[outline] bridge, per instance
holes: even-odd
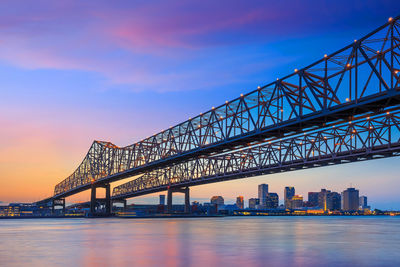
[[[168,209],[172,204],[172,192],[185,192],[185,204],[189,207],[189,186],[281,172],[399,155],[400,149],[400,72],[400,17],[390,18],[387,23],[336,52],[324,55],[321,59],[306,67],[294,69],[293,73],[216,107],[140,141],[125,147],[119,147],[109,142],[94,141],[82,162],[72,174],[55,186],[54,196],[40,202],[52,201],[56,204],[67,197],[91,189],[91,211],[95,214],[96,188],[102,187],[106,189],[105,205],[107,214],[111,212],[111,201],[123,201],[128,198],[168,190]],[[110,183],[131,177],[135,179],[113,189],[112,195]]]

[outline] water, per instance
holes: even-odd
[[[215,218],[139,219],[121,219],[115,218],[93,219],[34,219],[0,220],[0,266],[207,266],[333,266],[400,266],[400,216],[398,217],[237,217]]]

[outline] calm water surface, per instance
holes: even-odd
[[[0,220],[0,266],[208,266],[334,266],[400,266],[400,217],[229,217],[227,218],[203,218],[191,219],[187,218],[167,219],[119,219],[115,218],[95,219],[34,219]]]

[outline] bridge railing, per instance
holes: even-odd
[[[384,100],[398,94],[400,70],[400,26],[398,16],[369,34],[334,53],[325,55],[318,61],[304,68],[295,69],[293,73],[231,101],[227,101],[223,104],[177,125],[129,146],[120,148],[108,142],[95,141],[81,164],[75,172],[55,187],[55,194],[61,194],[83,185],[87,185],[104,177],[159,161],[163,161],[173,158],[176,162],[190,154],[198,156],[213,151],[221,152],[225,149],[270,137],[281,135],[290,131],[297,131],[314,125],[318,125],[365,110],[377,110],[396,103]]]

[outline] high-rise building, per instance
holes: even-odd
[[[265,207],[266,203],[266,196],[268,193],[268,184],[262,184],[258,185],[258,193],[259,205],[260,205]]]
[[[291,209],[295,209],[303,207],[303,196],[299,195],[296,195],[292,196],[288,202],[288,206],[287,208]]]
[[[363,210],[364,209],[368,209],[369,207],[367,201],[367,197],[365,196],[360,196],[359,199],[359,209]]]
[[[330,190],[322,189],[321,190],[318,194],[318,206],[326,211],[333,210],[340,210],[341,208],[341,196],[339,193],[335,192],[331,192]]]
[[[284,194],[284,198],[285,206],[286,208],[290,208],[290,202],[291,198],[295,195],[295,188],[293,187],[285,187]]]
[[[244,200],[243,196],[238,196],[236,200],[236,206],[240,209],[244,209]]]
[[[255,209],[257,208],[255,207],[259,205],[259,199],[257,198],[250,198],[248,202],[249,202],[249,208],[251,209]]]
[[[321,190],[318,194],[318,206],[324,210],[325,211],[329,210],[328,209],[328,205],[327,201],[328,199],[328,195],[331,191],[330,190],[322,189]]]
[[[308,192],[308,206],[310,207],[314,207],[318,206],[318,198],[319,192]]]
[[[159,195],[159,204],[161,205],[165,205],[165,195]]]
[[[341,208],[341,195],[339,193],[335,192],[332,192],[328,194],[327,206],[329,210],[340,210]]]
[[[279,197],[277,193],[268,193],[266,196],[266,202],[265,207],[270,209],[277,208],[279,205]]]
[[[210,201],[212,205],[213,204],[217,204],[215,205],[220,206],[224,205],[224,198],[221,196],[213,196]]]
[[[347,211],[354,211],[358,210],[359,206],[359,190],[357,190],[354,188],[349,188],[342,192],[342,210]]]

